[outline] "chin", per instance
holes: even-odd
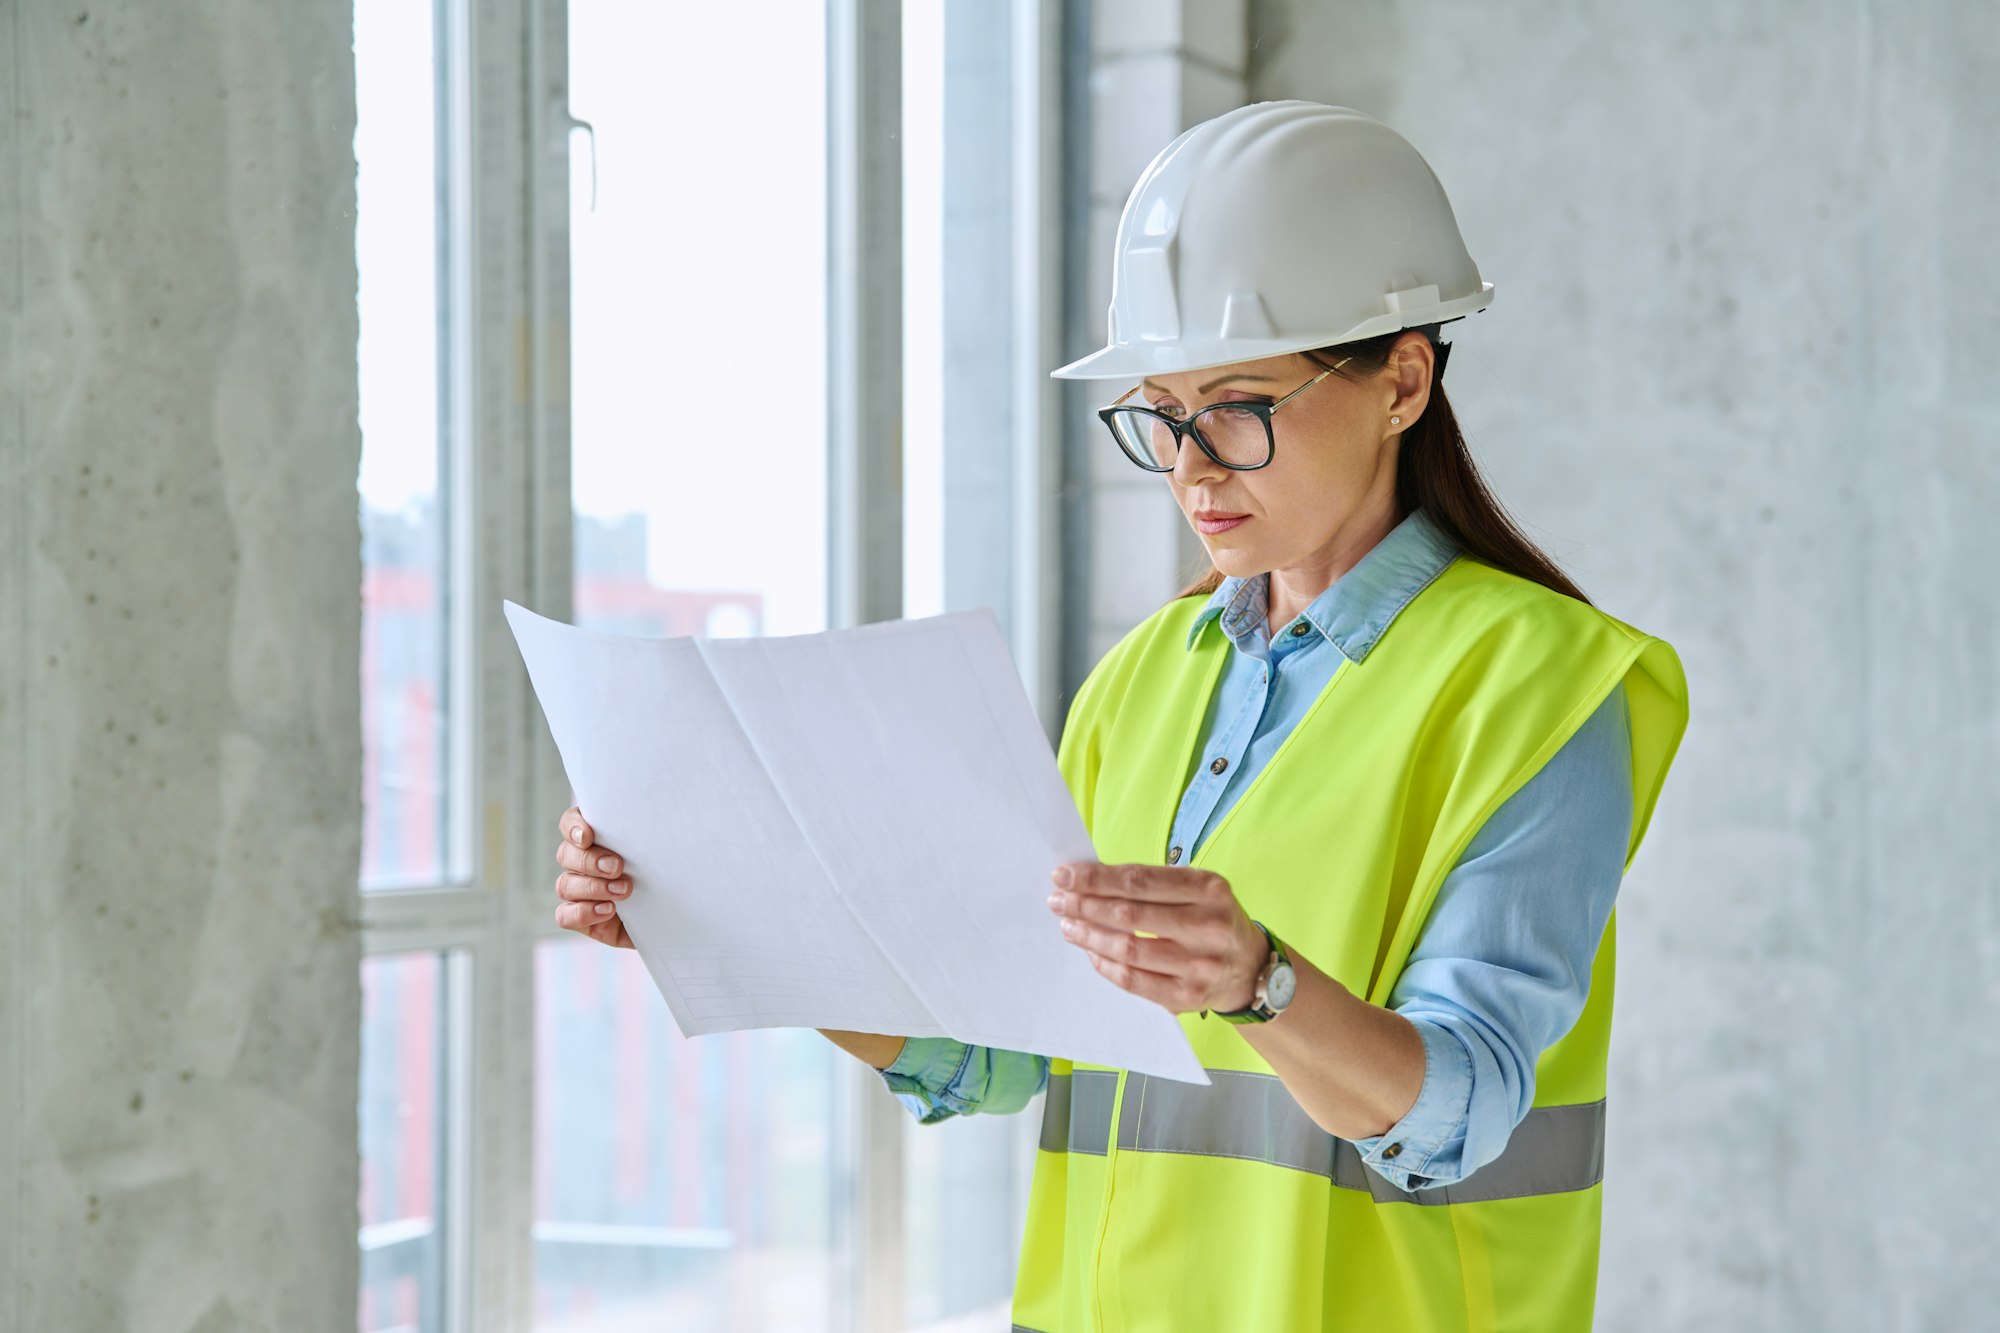
[[[1266,566],[1258,562],[1255,556],[1241,549],[1231,548],[1209,549],[1210,563],[1226,577],[1248,578],[1258,573],[1265,572]]]

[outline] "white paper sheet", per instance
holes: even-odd
[[[984,609],[805,635],[744,639],[640,639],[580,630],[506,602],[505,610],[578,800],[598,839],[627,860],[635,889],[619,913],[683,1034],[793,1025],[959,1039],[1204,1083],[1208,1081],[1174,1016],[1104,979],[1058,931],[1045,902],[1054,865],[1096,856],[991,612]]]

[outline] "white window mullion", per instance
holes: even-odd
[[[440,365],[439,399],[447,404],[441,494],[452,517],[446,534],[449,567],[464,574],[449,587],[446,600],[447,666],[446,693],[452,720],[445,760],[447,805],[445,862],[450,876],[478,882],[476,825],[481,807],[480,714],[476,689],[479,659],[476,629],[486,583],[480,557],[479,459],[476,449],[476,349],[483,336],[474,286],[475,260],[480,241],[477,222],[474,149],[476,116],[472,0],[433,0],[438,6],[438,34],[443,75],[440,150],[444,158],[447,226],[440,259],[445,352]]]
[[[556,762],[500,605],[507,598],[560,616],[567,607],[567,401],[550,388],[563,382],[562,331],[567,289],[566,167],[543,132],[545,78],[563,79],[566,9],[560,0],[477,0],[471,32],[471,161],[475,164],[471,298],[473,308],[477,511],[475,623],[478,627],[478,849],[484,929],[464,986],[467,1005],[468,1097],[462,1109],[469,1181],[468,1321],[454,1333],[531,1333],[533,1322],[533,915],[553,881],[554,809],[548,809],[546,768]],[[553,553],[546,534],[561,525]]]
[[[1012,66],[1014,85],[1012,102],[1014,407],[1013,647],[1027,693],[1052,741],[1059,735],[1064,711],[1058,706],[1060,660],[1062,460],[1062,400],[1059,383],[1047,373],[1061,363],[1062,191],[1063,159],[1061,53],[1063,7],[1058,0],[1016,0],[1013,5]]]
[[[385,953],[469,946],[485,932],[491,917],[490,895],[453,886],[364,895],[360,903],[365,952]]]
[[[901,4],[827,0],[827,31],[829,512],[828,516],[829,624],[836,627],[899,618],[903,615],[902,372],[903,300],[901,88]],[[837,1127],[836,1208],[837,1288],[834,1327],[864,1333],[903,1330],[903,1137],[907,1115],[858,1061],[842,1059]]]
[[[477,1104],[477,1056],[475,1038],[477,951],[457,948],[445,954],[444,1107],[445,1126],[443,1167],[444,1209],[451,1223],[447,1228],[443,1269],[445,1325],[452,1333],[469,1333],[480,1326],[473,1317],[472,1259],[477,1241],[473,1233],[479,1194],[474,1144],[472,1107]]]

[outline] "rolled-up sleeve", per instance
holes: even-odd
[[[886,1085],[921,1124],[935,1123],[957,1114],[1012,1114],[1023,1109],[1046,1084],[1049,1065],[1046,1057],[1031,1053],[964,1043],[945,1037],[912,1037],[892,1063],[880,1071]]]
[[[1381,1135],[1353,1141],[1372,1170],[1406,1191],[1453,1183],[1498,1157],[1535,1098],[1535,1067],[1543,1051],[1572,1028],[1587,1001],[1593,961],[1622,879],[1632,820],[1631,753],[1623,686],[1615,690],[1551,760],[1487,820],[1441,887],[1429,918],[1390,996],[1390,1007],[1413,1023],[1424,1043],[1423,1086],[1408,1113]]]

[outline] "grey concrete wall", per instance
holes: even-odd
[[[20,0],[0,15],[0,591],[0,969],[0,1328],[25,1330],[352,1330],[355,1304],[358,943],[350,920],[360,847],[359,643],[352,53],[346,5]]]
[[[1611,1330],[1899,1330],[1992,1328],[2000,1300],[1993,1120],[2000,1093],[2000,879],[1991,847],[2000,814],[2000,404],[2000,246],[2000,9],[1949,3],[1430,4],[1259,0],[1250,13],[1249,94],[1350,104],[1386,120],[1419,146],[1443,181],[1496,302],[1460,325],[1446,387],[1500,495],[1603,608],[1676,644],[1690,679],[1694,721],[1622,902],[1599,1327]]]
[[[1125,203],[1150,160],[1180,132],[1245,102],[1247,0],[1089,0],[1091,36],[1089,95],[1089,204],[1084,273],[1087,291],[1083,354],[1104,345],[1117,225]],[[1132,626],[1209,568],[1204,549],[1178,508],[1164,477],[1147,473],[1128,462],[1093,413],[1130,385],[1094,380],[1066,395],[1070,430],[1081,433],[1088,465],[1080,479],[1087,490],[1085,581],[1089,591],[1082,658],[1070,661],[1071,687]]]

